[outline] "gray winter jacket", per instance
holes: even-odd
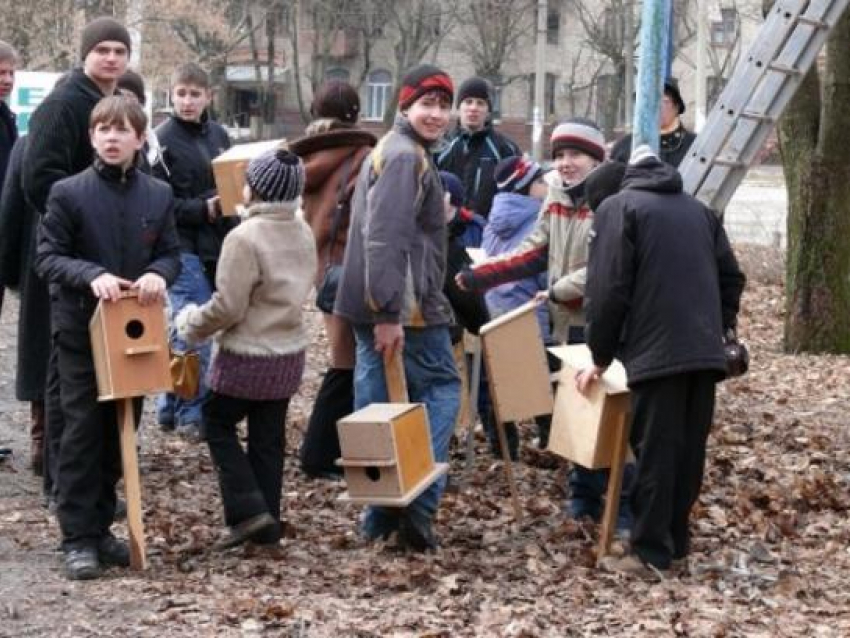
[[[442,185],[424,142],[413,130],[406,118],[399,116],[393,129],[385,135],[364,162],[358,178],[352,203],[352,220],[334,312],[355,324],[395,323],[416,327],[450,324],[451,308],[442,291],[446,268],[447,238]]]

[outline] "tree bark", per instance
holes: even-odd
[[[779,123],[779,137],[788,194],[788,249],[786,269],[786,299],[785,350],[791,352],[817,352],[850,353],[850,202],[850,55],[850,12],[845,12],[827,41],[826,64],[822,73],[816,67],[810,71]]]

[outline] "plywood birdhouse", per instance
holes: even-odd
[[[163,303],[141,306],[134,292],[124,294],[117,302],[101,301],[97,306],[89,327],[98,386],[98,399],[102,401],[153,394],[173,390],[169,367],[169,352]]]
[[[221,154],[212,161],[212,165],[217,191],[221,202],[222,214],[226,216],[236,215],[238,207],[243,201],[243,189],[246,182],[245,173],[250,160],[267,151],[279,148],[285,143],[283,139],[273,140],[236,145]]]
[[[497,418],[502,423],[527,419],[552,412],[553,402],[549,372],[543,340],[536,313],[538,303],[530,302],[484,325],[480,331],[487,374]]]
[[[591,352],[584,344],[549,348],[552,353],[563,361],[564,365],[560,373],[548,449],[553,452],[586,468],[593,469],[610,467],[619,436],[630,411],[630,399],[625,370],[620,362],[615,360],[597,383],[593,384],[587,397],[580,393],[575,384],[576,373],[593,365]]]
[[[374,403],[340,420],[337,425],[342,457],[336,463],[343,467],[349,492],[344,500],[357,503],[401,507],[410,503],[447,470],[448,464],[434,462],[427,412],[423,404],[387,403]]]

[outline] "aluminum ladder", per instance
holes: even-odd
[[[833,27],[840,18],[850,0],[778,0],[771,10],[745,57],[737,64],[730,80],[711,111],[704,127],[695,140],[680,168],[685,190],[719,213],[723,211],[754,160],[756,155],[817,57]]]

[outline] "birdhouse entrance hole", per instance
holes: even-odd
[[[135,319],[128,322],[125,327],[125,331],[127,336],[131,339],[136,340],[142,337],[145,331],[144,324],[140,321]]]
[[[365,469],[365,474],[371,481],[376,482],[380,481],[381,476],[381,472],[379,468],[374,466],[370,466]]]

